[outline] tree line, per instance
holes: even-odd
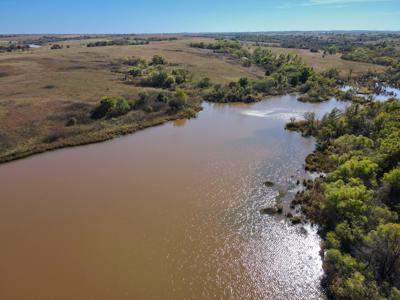
[[[294,205],[301,205],[303,212],[312,220],[320,225],[324,243],[324,265],[325,275],[323,283],[329,299],[400,299],[400,226],[399,222],[400,200],[400,100],[392,99],[385,103],[373,102],[363,105],[355,103],[342,113],[336,109],[326,115],[320,120],[316,120],[314,115],[308,115],[305,121],[297,122],[293,120],[288,125],[288,129],[299,130],[305,134],[316,136],[318,143],[317,151],[307,158],[308,168],[316,171],[325,172],[326,176],[306,183],[307,190],[298,194],[293,202]]]

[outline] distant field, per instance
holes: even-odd
[[[314,68],[315,70],[320,71],[326,70],[330,68],[335,68],[339,70],[342,76],[347,76],[352,69],[354,75],[359,75],[368,71],[369,70],[383,71],[385,67],[373,64],[356,62],[343,60],[340,58],[341,54],[331,55],[326,55],[324,58],[322,53],[313,53],[309,50],[299,49],[292,49],[282,48],[270,47],[271,51],[275,53],[292,53],[297,54],[303,58],[305,62]]]
[[[192,72],[197,78],[208,77],[217,83],[237,79],[244,75],[253,78],[263,75],[260,70],[245,68],[234,62],[222,59],[213,54],[189,47],[190,39],[168,42],[155,42],[148,45],[134,46],[117,46],[88,48],[83,45],[89,41],[67,41],[59,44],[70,45],[70,49],[50,50],[48,46],[26,53],[6,53],[0,54],[0,98],[3,102],[6,100],[19,108],[15,110],[9,110],[8,117],[0,119],[0,127],[9,128],[19,122],[27,122],[42,118],[46,112],[60,109],[60,104],[66,101],[82,101],[92,103],[97,102],[103,95],[136,95],[141,89],[123,84],[120,79],[122,75],[111,72],[112,65],[114,61],[122,60],[130,56],[138,56],[149,59],[156,54],[164,55],[170,63],[176,63]],[[42,112],[39,115],[31,112],[36,110]]]

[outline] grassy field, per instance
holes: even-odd
[[[136,111],[117,119],[109,121],[83,122],[77,126],[65,127],[67,120],[72,117],[80,117],[79,114],[89,115],[91,110],[101,97],[108,95],[120,95],[130,99],[135,99],[141,91],[148,89],[124,84],[120,73],[113,72],[113,66],[130,56],[137,56],[149,59],[156,54],[164,55],[170,64],[175,64],[192,72],[197,80],[207,76],[215,82],[224,82],[237,79],[243,76],[254,78],[262,76],[262,72],[254,68],[244,68],[238,63],[227,58],[221,58],[214,54],[188,47],[190,40],[182,39],[176,41],[153,42],[148,45],[97,47],[89,48],[84,45],[89,41],[81,40],[64,41],[59,43],[70,47],[59,50],[52,50],[47,46],[27,52],[0,53],[0,163],[51,149],[105,140],[114,136],[161,123],[167,120],[179,118],[179,114],[170,115],[164,112],[148,113]],[[189,102],[200,107],[201,100],[193,96]]]
[[[152,42],[147,45],[97,47],[87,48],[86,43],[109,38],[101,36],[85,40],[70,40],[57,42],[65,47],[59,50],[50,50],[50,45],[27,52],[0,53],[0,163],[51,149],[100,141],[122,134],[182,117],[178,114],[168,114],[164,111],[149,113],[135,111],[115,120],[91,122],[85,119],[98,101],[104,96],[118,95],[131,99],[137,98],[139,93],[147,89],[125,84],[122,79],[123,75],[113,71],[114,67],[131,55],[149,59],[156,54],[162,55],[171,63],[188,70],[194,75],[194,81],[208,76],[213,82],[222,83],[237,79],[244,76],[255,79],[263,77],[263,71],[256,67],[244,68],[241,63],[223,55],[219,55],[208,50],[192,48],[188,45],[195,40],[201,41],[206,39],[178,37],[177,41]],[[319,71],[333,67],[337,68],[346,76],[351,68],[355,75],[371,69],[383,69],[378,66],[341,60],[339,56],[328,56],[322,59],[322,54],[310,52],[306,50],[271,48],[273,52],[283,53],[294,52],[303,57],[307,63]],[[73,116],[84,120],[75,126],[66,128],[65,123]],[[192,106],[200,107],[202,99],[192,96],[189,101]],[[3,36],[0,40],[5,44],[10,40],[24,40],[23,36],[7,38]],[[29,40],[39,38],[36,36],[24,37]]]

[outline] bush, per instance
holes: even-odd
[[[127,100],[122,97],[116,96],[106,96],[101,99],[101,100],[92,113],[91,116],[92,119],[100,119],[106,117],[115,117],[120,116],[127,113],[131,108]]]
[[[220,85],[216,85],[213,90],[208,93],[205,97],[206,100],[212,102],[219,102],[223,103],[232,102],[244,102],[248,103],[258,101],[253,95],[253,90],[251,81],[247,78],[242,78],[237,82],[231,82],[227,85],[222,86]]]
[[[197,116],[197,112],[194,109],[190,108],[186,108],[183,112],[183,117],[188,119],[195,118]]]
[[[128,69],[128,73],[129,75],[134,77],[138,77],[142,76],[143,72],[143,70],[139,67],[132,67]]]
[[[139,96],[138,100],[133,105],[135,110],[140,109],[146,106],[147,103],[149,99],[149,95],[147,93],[143,92],[144,93],[140,93]]]
[[[186,105],[187,101],[187,95],[185,91],[181,89],[177,89],[175,96],[175,97],[168,102],[169,106],[172,111],[178,111],[180,110]]]
[[[165,80],[163,84],[164,87],[169,88],[173,86],[176,82],[175,78],[173,76],[169,75]]]
[[[77,119],[74,117],[70,118],[66,123],[66,126],[69,127],[73,126],[77,124]]]
[[[202,78],[197,84],[197,87],[202,88],[207,88],[211,86],[211,83],[210,78],[204,77],[206,78]]]
[[[159,93],[161,94],[158,94],[157,99],[158,102],[167,103],[168,103],[169,99],[169,96],[163,93]]]
[[[176,69],[172,70],[172,76],[176,77],[175,78],[176,83],[179,84],[185,83],[191,80],[191,75],[189,71],[182,69]]]
[[[351,181],[353,178],[357,178],[361,179],[364,183],[369,186],[375,183],[378,165],[370,160],[365,158],[359,158],[355,157],[345,162],[341,165],[333,172],[329,175],[329,179],[335,181],[341,179],[347,182]]]
[[[265,77],[264,79],[256,81],[253,86],[254,90],[256,90],[256,91],[268,94],[273,94],[275,91],[276,82],[271,78],[269,77]]]
[[[163,65],[167,63],[165,58],[162,56],[158,55],[154,55],[151,62],[152,65]]]
[[[146,60],[145,60],[141,58],[136,57],[132,56],[134,57],[127,58],[124,63],[125,64],[131,66],[146,66],[147,64]]]
[[[50,48],[52,50],[56,50],[61,49],[64,47],[61,45],[57,44],[53,44]]]

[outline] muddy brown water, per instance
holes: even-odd
[[[295,180],[305,176],[302,166],[305,158],[314,148],[314,140],[284,130],[284,123],[292,116],[300,117],[307,111],[316,111],[319,116],[335,107],[346,105],[334,100],[320,104],[308,104],[297,102],[294,95],[274,98],[250,105],[218,105],[204,104],[204,110],[197,119],[166,124],[103,143],[51,152],[0,166],[0,299],[15,300],[38,299],[42,300],[133,299],[321,299],[322,295],[319,285],[321,274],[320,241],[315,228],[308,226],[290,226],[284,219],[259,214],[259,210],[274,203],[279,189],[287,189],[292,195],[296,190]],[[267,180],[275,182],[277,186],[267,188],[263,183]]]

